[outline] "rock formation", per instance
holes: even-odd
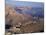
[[[44,30],[44,22],[39,20],[38,21],[34,20],[36,21],[33,21],[33,17],[26,14],[17,14],[15,9],[12,7],[8,5],[6,5],[5,10],[5,24],[6,26],[5,27],[7,31],[9,31],[13,33],[26,33],[35,32],[39,32]],[[7,28],[8,27],[10,28]]]

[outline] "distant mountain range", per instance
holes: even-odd
[[[38,7],[35,8],[27,6],[28,7],[17,7],[13,8],[16,10],[16,13],[24,14],[33,15],[31,16],[36,16],[43,17],[44,15],[44,8],[36,8]]]
[[[17,14],[25,14],[34,16],[38,16],[43,17],[44,15],[44,3],[40,2],[30,2],[20,1],[16,1],[6,0],[5,4],[6,2],[6,5],[9,5],[13,7]]]

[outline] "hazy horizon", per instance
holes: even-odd
[[[30,2],[22,1],[18,1],[6,0],[5,4],[6,3],[7,4],[11,4],[13,6],[26,6],[37,7],[44,7],[44,3],[42,2]]]

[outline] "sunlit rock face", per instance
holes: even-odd
[[[15,9],[7,5],[6,6],[6,10],[5,8],[6,11],[5,12],[6,24],[11,24],[9,25],[15,26],[19,24],[19,25],[23,24],[28,21],[31,21],[32,20],[32,16],[30,16],[26,14],[17,14],[15,10],[13,10]]]
[[[6,26],[5,27],[9,26],[8,27],[7,29],[9,29],[7,30],[13,33],[26,33],[35,32],[39,32],[44,30],[44,23],[43,25],[44,21],[43,20],[45,19],[41,18],[42,19],[39,18],[38,20],[38,17],[34,17],[36,18],[32,17],[31,13],[30,15],[26,14],[27,10],[32,8],[28,7],[24,8],[26,7],[23,8],[19,8],[15,9],[11,6],[10,5],[6,5],[5,10],[5,24]],[[18,12],[20,11],[22,10],[26,13],[20,12]],[[19,11],[17,12],[16,10],[17,10]],[[42,21],[41,22],[41,20],[42,20]],[[42,24],[41,25],[41,23],[42,23]]]

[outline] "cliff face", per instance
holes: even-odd
[[[44,25],[43,19],[42,21],[38,19],[35,19],[35,21],[31,15],[24,14],[20,14],[16,13],[17,11],[15,9],[8,5],[6,5],[5,10],[5,23],[6,21],[5,25],[7,26],[4,26],[8,29],[7,27],[10,27],[9,30],[6,30],[11,32],[14,33],[25,33],[29,32],[27,33],[34,32],[40,32],[42,29],[43,31]],[[41,25],[41,23],[42,23],[42,24]]]
[[[24,21],[25,24],[25,22],[30,21],[31,21],[32,18],[33,17],[25,14],[17,14],[15,10],[13,10],[15,9],[9,6],[6,6],[5,16],[6,18],[6,25],[7,23],[10,24],[14,24],[12,25],[16,24],[15,25],[19,23],[19,21],[22,25]]]

